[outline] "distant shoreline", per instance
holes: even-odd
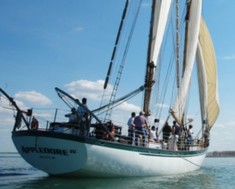
[[[235,157],[235,151],[215,151],[211,152],[208,152],[206,156],[207,157]]]

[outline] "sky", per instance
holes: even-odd
[[[58,87],[80,99],[85,95],[88,99],[88,106],[93,109],[99,106],[99,101],[103,93],[102,87],[110,60],[125,0],[112,1],[108,0],[49,0],[34,1],[28,0],[0,0],[0,87],[16,100],[19,105],[24,108],[33,107],[41,108],[48,107],[66,107],[58,97],[54,89]],[[203,0],[203,15],[206,21],[213,40],[217,57],[219,86],[220,114],[211,132],[211,143],[209,151],[234,150],[235,139],[234,134],[235,123],[234,102],[235,87],[234,83],[235,77],[233,70],[235,71],[235,28],[234,24],[235,12],[235,0]],[[118,95],[120,96],[141,86],[144,75],[145,64],[137,65],[141,61],[145,63],[147,41],[145,37],[137,39],[140,44],[135,46],[135,51],[131,51],[130,63],[127,67],[123,84],[123,88]],[[15,151],[11,138],[11,131],[14,120],[10,111],[0,105],[0,151]],[[131,102],[122,104],[120,116],[125,122],[132,111],[140,111],[140,105]],[[145,16],[150,9],[150,0],[143,0],[142,12]],[[139,22],[144,29],[146,19],[144,16]]]

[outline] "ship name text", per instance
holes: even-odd
[[[44,147],[28,147],[22,146],[22,152],[25,153],[40,153],[49,154],[58,155],[67,156],[69,155],[69,151],[65,149],[50,148]]]

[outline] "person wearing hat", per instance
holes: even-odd
[[[135,117],[134,121],[135,129],[136,127],[135,138],[135,144],[138,146],[140,142],[141,138],[142,140],[142,145],[145,146],[146,146],[147,137],[146,135],[146,131],[145,131],[148,126],[147,121],[144,115],[144,112],[142,111],[140,111],[139,115]]]

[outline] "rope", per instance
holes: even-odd
[[[182,159],[183,159],[188,162],[198,167],[202,167],[201,166],[187,159],[182,157]]]
[[[127,41],[124,50],[120,66],[119,67],[116,79],[111,96],[109,102],[110,103],[115,100],[117,91],[119,86],[122,74],[126,60],[128,50],[129,50],[131,40],[134,32],[135,26],[137,22],[137,20],[140,10],[142,2],[142,0],[140,0],[138,6],[137,5],[137,10],[135,10],[135,16],[134,14],[133,19],[129,34],[127,38]],[[112,108],[110,108],[106,113],[104,120],[110,119]]]

